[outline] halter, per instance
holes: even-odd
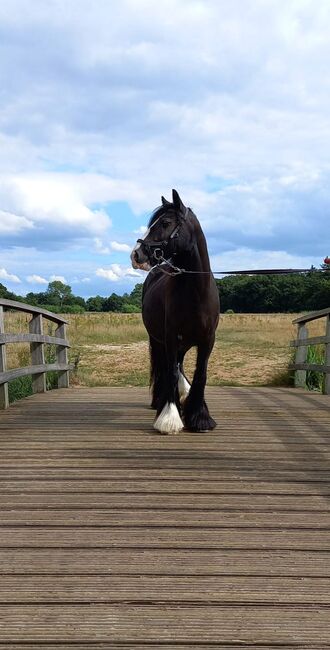
[[[171,241],[179,236],[179,234],[183,221],[186,221],[190,209],[186,207],[185,214],[179,216],[179,223],[175,227],[170,235],[168,239],[161,240],[156,241],[152,240],[148,242],[145,241],[145,239],[138,239],[137,242],[141,244],[145,251],[150,261],[154,259],[158,265],[164,261],[165,254],[165,250]],[[150,226],[150,230],[157,224],[159,220],[166,216],[163,214],[158,217],[154,223]]]

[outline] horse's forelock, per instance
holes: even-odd
[[[148,224],[148,228],[149,228],[154,224],[156,220],[162,216],[163,216],[168,212],[170,208],[173,210],[173,207],[169,206],[160,206],[156,208],[153,212],[151,216]]]

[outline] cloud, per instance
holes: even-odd
[[[213,272],[241,270],[256,270],[280,268],[285,269],[293,268],[298,269],[309,269],[312,265],[309,257],[288,254],[286,251],[280,251],[264,250],[260,251],[257,258],[254,250],[242,247],[228,251],[220,255],[211,256],[210,261]],[[219,278],[222,276],[218,273],[215,277]]]
[[[129,278],[129,279],[133,278],[136,281],[144,279],[144,276],[139,272],[129,267],[123,267],[117,264],[111,264],[109,269],[99,268],[96,271],[96,276],[100,277],[110,281],[117,282],[120,280]]]
[[[107,246],[105,246],[100,238],[94,238],[94,243],[95,251],[99,254],[110,254],[110,248]]]
[[[111,241],[110,244],[111,249],[115,251],[124,252],[131,252],[132,248],[132,247],[124,243],[119,243],[115,241]]]
[[[16,275],[6,272],[8,271],[4,268],[0,268],[0,279],[3,280],[15,283],[21,283],[21,282],[20,278]]]
[[[57,281],[59,281],[65,284],[67,283],[67,281],[65,277],[60,275],[51,275],[49,279],[50,282]]]
[[[0,175],[0,200],[5,209],[0,215],[1,219],[0,232],[7,236],[6,241],[16,244],[23,238],[25,242],[30,241],[34,246],[51,247],[72,243],[83,239],[90,238],[94,235],[106,233],[111,226],[111,220],[103,209],[91,209],[86,203],[84,197],[83,178],[69,175],[42,173],[36,174]]]
[[[48,284],[48,280],[36,274],[32,274],[34,275],[30,275],[26,277],[27,282],[34,284],[44,284],[42,285]]]
[[[32,221],[26,218],[12,213],[4,210],[0,210],[0,235],[15,235],[25,230],[32,229],[34,226]]]

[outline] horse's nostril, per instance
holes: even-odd
[[[134,254],[134,259],[137,263],[139,260],[138,251],[135,251]]]

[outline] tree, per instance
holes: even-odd
[[[124,305],[124,298],[114,293],[112,293],[109,297],[105,299],[103,309],[103,311],[120,312],[122,311],[123,303]]]
[[[88,298],[86,302],[86,306],[88,311],[93,312],[100,312],[104,311],[103,307],[106,299],[100,295],[96,295],[98,296]]]
[[[129,303],[130,301],[130,303],[135,305],[141,309],[142,303],[142,297],[143,285],[144,284],[140,283],[136,285],[135,286],[130,295]]]
[[[0,298],[2,298],[10,300],[22,300],[20,296],[16,296],[14,293],[9,291],[6,286],[1,283],[0,284]]]
[[[72,290],[70,286],[65,284],[59,280],[55,280],[50,282],[47,290],[48,300],[50,304],[58,305],[62,308],[64,301],[72,296]]]

